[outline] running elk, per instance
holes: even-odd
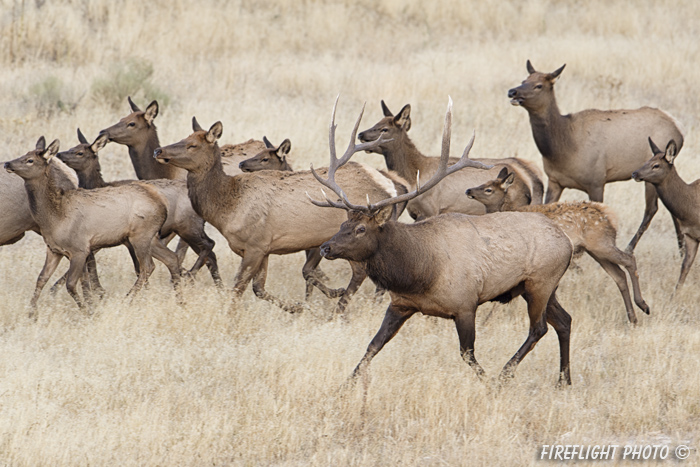
[[[553,203],[541,205],[528,205],[525,200],[510,196],[510,187],[513,183],[515,175],[504,168],[496,179],[480,186],[466,190],[466,196],[483,203],[488,213],[507,211],[531,212],[544,214],[562,229],[570,237],[575,249],[587,252],[614,280],[622,296],[629,321],[636,325],[637,319],[631,300],[626,276],[620,265],[626,267],[631,280],[635,303],[644,312],[649,314],[649,308],[641,296],[635,256],[631,253],[622,251],[616,247],[617,226],[616,217],[611,209],[601,203],[588,202]]]
[[[107,183],[102,176],[98,153],[107,142],[106,134],[99,135],[93,143],[89,143],[82,133],[78,128],[79,144],[66,151],[58,153],[57,157],[77,173],[80,188],[91,189],[137,183],[148,184],[158,191],[167,201],[167,217],[160,232],[161,239],[165,238],[174,233],[178,235],[197,253],[198,257],[189,274],[193,275],[206,263],[217,286],[222,286],[216,257],[213,251],[215,243],[204,231],[204,221],[193,209],[187,193],[186,181],[182,180],[173,180],[163,179],[142,181],[126,180]]]
[[[603,202],[605,183],[631,179],[633,171],[642,166],[648,158],[647,137],[666,143],[671,140],[677,141],[679,151],[683,143],[683,134],[676,121],[668,113],[655,108],[647,107],[631,110],[600,110],[590,109],[563,116],[558,109],[553,86],[566,65],[550,73],[537,72],[528,59],[527,64],[528,77],[521,85],[508,91],[511,105],[524,107],[528,112],[535,143],[543,158],[544,170],[548,177],[548,182],[545,203],[558,201],[564,188],[573,188],[586,192],[592,201]],[[645,197],[646,205],[643,219],[638,230],[627,247],[628,252],[633,250],[658,209],[656,189],[648,182],[645,187]],[[677,232],[678,226],[674,218]]]
[[[682,287],[689,271],[695,259],[700,239],[700,179],[688,184],[681,179],[676,170],[674,162],[679,150],[674,140],[668,141],[665,151],[660,149],[650,137],[648,141],[654,156],[632,174],[634,180],[645,182],[652,185],[664,205],[678,222],[685,250],[679,278],[675,287],[676,292]]]
[[[318,247],[335,233],[344,219],[340,213],[330,213],[308,203],[304,193],[318,187],[310,171],[289,172],[265,171],[246,173],[231,177],[224,173],[217,141],[222,135],[222,124],[218,122],[205,132],[193,117],[193,134],[180,142],[157,149],[154,155],[159,162],[172,164],[188,171],[187,182],[190,198],[195,211],[222,233],[227,240],[231,249],[242,258],[233,289],[236,297],[240,296],[252,279],[254,293],[260,298],[270,301],[289,312],[298,310],[298,305],[285,303],[265,290],[269,254],[287,254]],[[360,164],[352,164],[340,172],[339,177],[347,184],[349,196],[355,200],[368,198],[373,201],[395,195],[396,191],[391,180],[370,167]],[[342,311],[349,298],[367,276],[360,264],[352,264],[353,278],[338,303],[338,311]],[[378,142],[354,145],[359,118],[351,137],[350,151],[358,151],[372,149]]]
[[[6,171],[19,175],[24,181],[32,214],[48,247],[46,261],[38,279],[31,303],[33,315],[41,291],[64,255],[71,260],[65,287],[82,310],[86,305],[77,292],[76,287],[79,278],[83,278],[83,292],[89,290],[84,273],[87,257],[93,252],[105,247],[112,247],[128,241],[132,245],[140,266],[139,277],[129,293],[138,291],[144,284],[154,269],[152,255],[167,265],[173,282],[177,286],[180,275],[176,256],[161,243],[156,236],[166,218],[165,200],[149,185],[131,185],[87,191],[79,189],[65,190],[61,187],[61,180],[56,178],[51,169],[52,161],[59,148],[58,140],[53,141],[47,148],[43,136],[37,143],[35,150],[4,164]]]
[[[331,166],[325,179],[315,173],[317,179],[336,194],[339,200],[312,201],[319,206],[329,206],[347,210],[347,220],[333,237],[321,246],[322,254],[329,259],[341,258],[363,263],[370,278],[390,292],[391,301],[379,330],[353,373],[353,378],[364,372],[374,357],[399,330],[405,321],[417,312],[453,320],[459,335],[461,355],[480,377],[486,375],[474,356],[475,318],[478,305],[490,301],[507,302],[521,293],[527,302],[530,327],[526,341],[501,371],[501,379],[511,376],[518,364],[545,334],[549,322],[555,329],[559,338],[560,352],[559,383],[571,384],[569,368],[570,316],[557,301],[555,292],[561,278],[567,269],[572,255],[571,241],[557,226],[544,216],[513,212],[479,216],[450,213],[432,217],[413,224],[406,224],[389,220],[392,204],[412,199],[428,190],[449,175],[462,168],[483,165],[468,158],[473,141],[473,137],[459,161],[448,168],[451,122],[451,99],[445,119],[440,164],[429,181],[408,194],[362,205],[355,204],[345,195],[341,181],[335,182],[335,170],[348,161],[352,153],[348,152],[338,161],[332,144],[330,152]]]
[[[484,206],[463,196],[464,186],[475,186],[494,178],[501,167],[507,167],[512,171],[517,171],[520,177],[514,190],[519,190],[535,204],[540,204],[542,200],[543,184],[535,166],[517,158],[506,158],[502,159],[472,159],[487,164],[493,164],[494,168],[486,170],[468,167],[443,181],[433,190],[408,202],[407,210],[413,219],[419,220],[445,212],[456,212],[479,215],[484,213]],[[410,105],[405,105],[395,117],[382,100],[381,105],[384,117],[371,128],[360,133],[358,138],[364,142],[377,139],[379,135],[384,135],[384,140],[373,152],[383,154],[388,169],[395,172],[410,183],[416,184],[417,177],[422,184],[435,172],[439,164],[439,157],[429,157],[422,154],[416,147],[407,134],[411,127]]]

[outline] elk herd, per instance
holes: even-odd
[[[69,269],[54,287],[63,284],[79,307],[89,313],[95,300],[103,296],[95,255],[102,248],[124,245],[130,253],[137,278],[129,293],[141,290],[155,268],[153,257],[167,267],[178,301],[182,301],[181,279],[206,266],[216,286],[223,287],[212,239],[205,232],[205,222],[218,230],[241,260],[233,285],[234,301],[252,284],[253,294],[289,312],[302,311],[303,305],[265,290],[269,256],[305,251],[306,260],[302,269],[307,299],[315,288],[337,301],[335,313],[341,313],[367,276],[376,284],[378,294],[388,292],[391,299],[380,328],[352,375],[365,373],[371,360],[415,312],[450,319],[455,323],[463,359],[481,379],[485,374],[474,354],[476,308],[487,301],[507,302],[521,295],[526,302],[530,328],[526,340],[502,370],[501,379],[510,378],[519,363],[552,326],[560,342],[559,384],[571,384],[569,361],[571,317],[556,298],[556,291],[575,254],[586,251],[612,278],[620,291],[629,322],[638,323],[626,278],[629,274],[634,304],[648,315],[633,251],[656,212],[659,197],[672,215],[678,242],[686,251],[676,289],[682,286],[696,255],[700,238],[700,189],[697,181],[687,185],[676,172],[674,161],[683,144],[683,134],[673,117],[650,106],[632,110],[587,110],[563,116],[557,106],[553,87],[565,66],[550,73],[539,72],[527,61],[528,78],[507,93],[513,105],[525,108],[548,182],[545,190],[539,167],[519,158],[470,158],[474,135],[459,158],[450,156],[452,101],[447,105],[440,157],[427,157],[410,141],[411,107],[407,104],[395,116],[382,100],[383,119],[358,134],[362,114],[357,118],[346,152],[338,159],[335,140],[336,99],[329,129],[329,166],[294,171],[290,164],[291,141],[285,138],[277,147],[266,138],[233,145],[219,145],[224,125],[216,121],[207,130],[192,118],[192,134],[176,143],[161,146],[154,122],[160,109],[155,101],[142,110],[129,98],[132,113],[100,132],[92,142],[78,129],[78,144],[60,153],[58,139],[48,144],[42,136],[27,154],[5,163],[0,179],[0,246],[15,243],[30,229],[44,237],[47,255],[28,308],[35,320],[40,294],[64,256],[69,260]],[[646,207],[639,228],[624,252],[616,246],[617,228],[615,212],[603,203],[605,183],[631,179],[644,182]],[[104,181],[98,154],[110,142],[126,146],[138,180]],[[353,275],[345,288],[331,289],[319,265],[322,258],[347,260]],[[349,160],[360,150],[383,155],[386,170]],[[587,192],[590,202],[558,202],[564,187]],[[182,269],[187,247],[198,255],[191,269]],[[180,238],[174,251],[166,246],[175,235]],[[398,220],[404,210],[416,222]]]

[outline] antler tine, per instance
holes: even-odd
[[[429,190],[440,182],[445,177],[465,167],[472,167],[485,169],[489,169],[493,167],[479,162],[470,160],[469,156],[475,137],[475,131],[473,134],[459,161],[448,167],[450,146],[451,126],[452,101],[449,97],[443,132],[442,149],[439,166],[436,172],[427,183],[421,186],[417,179],[415,191],[395,197],[384,199],[368,207],[372,211],[376,211],[386,206],[391,205],[410,200]]]

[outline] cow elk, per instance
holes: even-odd
[[[478,185],[494,178],[502,167],[507,167],[512,171],[517,171],[520,177],[514,191],[519,190],[535,204],[540,204],[542,200],[543,185],[537,168],[532,164],[516,158],[505,158],[501,159],[472,159],[494,165],[492,169],[486,170],[467,167],[443,181],[433,190],[408,202],[407,210],[413,219],[418,220],[446,212],[455,212],[478,215],[485,213],[483,205],[463,196],[464,188]],[[386,139],[372,152],[383,154],[388,169],[395,172],[410,183],[414,183],[420,177],[419,183],[423,183],[433,175],[439,164],[439,157],[429,157],[422,154],[416,147],[407,134],[411,127],[410,105],[405,105],[398,114],[394,116],[382,100],[381,105],[384,116],[377,124],[359,134],[360,141],[369,141],[377,139],[380,134]]]
[[[642,298],[635,258],[632,253],[622,251],[616,247],[617,226],[615,213],[608,207],[598,202],[579,202],[553,203],[541,205],[529,205],[522,199],[511,196],[509,189],[514,182],[515,174],[509,172],[504,168],[496,179],[477,187],[466,190],[466,196],[483,203],[488,213],[507,211],[514,211],[540,213],[548,217],[568,235],[576,250],[585,251],[612,277],[620,291],[624,302],[628,318],[631,323],[636,324],[637,318],[631,300],[626,276],[620,265],[626,267],[631,280],[635,303],[644,312],[649,314],[649,307]]]
[[[528,77],[520,85],[508,91],[511,105],[524,107],[529,115],[533,136],[538,149],[542,156],[544,168],[548,181],[545,203],[557,202],[564,188],[573,188],[586,192],[591,201],[603,202],[605,184],[630,179],[633,172],[648,160],[646,142],[648,136],[665,144],[671,140],[677,141],[679,151],[683,143],[683,134],[678,124],[669,114],[656,108],[646,107],[630,110],[602,110],[590,109],[566,115],[560,113],[553,88],[565,65],[550,73],[537,72],[528,59],[527,64]],[[646,205],[643,220],[626,250],[633,251],[657,210],[658,198],[653,186],[648,182],[645,187],[645,197]]]
[[[263,137],[265,148],[252,157],[240,162],[239,167],[242,172],[252,172],[262,170],[294,171],[289,163],[287,158],[291,149],[291,143],[289,139],[285,139],[278,147],[273,146],[266,137]]]
[[[648,139],[653,155],[644,165],[632,174],[634,180],[646,182],[654,187],[659,197],[674,218],[677,219],[685,250],[679,278],[675,287],[676,292],[682,287],[696,256],[700,239],[700,179],[689,184],[685,183],[677,173],[674,162],[679,149],[674,140],[668,141],[665,150],[660,150],[651,137]]]
[[[177,143],[157,149],[155,155],[158,161],[175,165],[188,171],[187,181],[190,199],[196,212],[221,232],[227,240],[231,249],[243,258],[235,279],[234,294],[239,297],[252,279],[254,293],[260,298],[267,300],[290,312],[297,311],[298,305],[285,303],[265,290],[269,254],[287,254],[318,247],[335,233],[344,220],[340,213],[332,213],[308,203],[305,193],[318,186],[310,171],[284,172],[267,170],[230,177],[223,172],[217,141],[222,135],[222,124],[218,122],[205,132],[193,117],[193,134]],[[369,198],[371,202],[397,194],[392,181],[375,170],[362,164],[352,164],[340,171],[339,176],[348,188],[348,196],[355,200]],[[367,275],[361,265],[351,263],[353,270],[353,277],[338,303],[338,311],[343,311],[350,297],[357,289]],[[359,123],[358,119],[348,151],[369,150],[380,142],[374,142],[355,145],[354,141]]]
[[[86,305],[77,292],[76,287],[78,280],[83,278],[83,293],[89,290],[84,273],[87,257],[101,248],[115,246],[128,241],[133,248],[139,263],[139,277],[129,293],[136,292],[143,286],[154,269],[152,255],[164,263],[169,269],[173,283],[177,286],[180,274],[176,256],[161,243],[157,235],[166,217],[165,201],[156,190],[147,185],[129,185],[88,191],[79,189],[65,190],[61,188],[61,180],[54,176],[51,166],[60,144],[57,139],[46,148],[43,136],[37,143],[35,150],[4,164],[6,171],[17,174],[24,179],[32,214],[48,247],[46,261],[38,279],[32,300],[30,316],[34,315],[40,292],[64,255],[71,260],[65,287],[82,310]]]
[[[530,327],[526,341],[500,372],[502,380],[512,375],[516,367],[547,331],[547,322],[554,327],[559,338],[560,352],[559,383],[571,384],[569,365],[570,317],[557,301],[555,294],[559,282],[569,265],[573,250],[569,238],[546,217],[512,212],[481,216],[447,213],[412,224],[397,223],[389,218],[392,204],[412,199],[428,190],[450,174],[462,168],[483,165],[468,158],[473,138],[458,161],[448,168],[451,121],[451,99],[444,126],[440,164],[429,181],[407,194],[361,205],[355,204],[345,194],[342,181],[334,180],[335,170],[349,159],[352,154],[347,152],[339,162],[331,145],[331,167],[325,180],[316,174],[319,181],[332,190],[340,200],[313,201],[315,205],[342,208],[348,211],[347,220],[333,237],[321,246],[322,253],[329,259],[342,258],[363,263],[370,278],[390,292],[391,301],[379,330],[353,373],[353,378],[365,372],[372,359],[399,330],[405,321],[417,312],[453,320],[459,336],[461,355],[480,377],[486,375],[474,356],[475,316],[478,306],[489,301],[507,302],[521,293],[527,302]]]
[[[78,145],[58,154],[57,157],[77,173],[80,187],[86,189],[92,189],[110,186],[118,186],[135,183],[148,184],[158,191],[167,201],[167,217],[160,232],[161,239],[165,238],[174,233],[178,235],[197,253],[198,257],[189,274],[194,275],[205,263],[209,269],[212,277],[217,286],[221,286],[222,282],[220,278],[216,257],[213,251],[215,243],[206,233],[204,229],[204,221],[193,209],[187,193],[186,181],[182,180],[172,180],[164,179],[140,181],[126,180],[107,183],[102,176],[98,153],[107,142],[107,136],[103,134],[99,135],[94,142],[89,143],[79,128],[77,132],[79,141]]]

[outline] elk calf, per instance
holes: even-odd
[[[632,174],[635,181],[642,181],[652,185],[664,205],[675,219],[677,219],[685,250],[679,278],[675,287],[676,292],[682,287],[696,256],[700,239],[700,179],[689,184],[685,183],[677,173],[674,162],[679,150],[674,140],[668,141],[665,151],[659,149],[650,136],[648,140],[653,156],[644,165]]]
[[[663,110],[647,107],[631,110],[600,110],[590,109],[562,116],[558,108],[553,86],[566,65],[550,73],[537,72],[528,59],[527,64],[528,77],[520,85],[507,91],[512,105],[523,107],[528,112],[534,140],[543,158],[544,170],[548,177],[548,183],[545,203],[557,202],[564,188],[573,188],[586,192],[591,201],[603,202],[605,184],[630,179],[633,172],[647,161],[646,137],[650,136],[660,142],[677,141],[679,151],[683,143],[683,134],[676,121]],[[633,250],[658,209],[656,192],[653,186],[647,183],[645,187],[646,206],[642,222],[627,248],[628,252]]]
[[[442,182],[433,190],[408,202],[407,210],[414,220],[420,220],[435,215],[447,212],[455,212],[478,215],[485,213],[482,205],[463,196],[464,186],[475,186],[495,177],[501,167],[507,167],[512,171],[517,171],[520,177],[514,190],[519,190],[535,204],[541,204],[542,200],[543,186],[537,168],[528,162],[515,158],[501,159],[472,159],[487,164],[493,164],[493,168],[485,170],[468,167],[451,176]],[[410,183],[423,183],[434,174],[439,164],[439,157],[426,157],[415,146],[408,135],[411,126],[410,105],[405,105],[398,114],[394,115],[382,100],[381,104],[384,116],[378,123],[357,135],[362,142],[376,140],[381,134],[385,140],[373,152],[383,154],[388,169],[395,172]],[[451,159],[453,164],[457,159]]]
[[[559,383],[571,384],[569,365],[570,317],[557,301],[555,292],[559,282],[568,267],[572,253],[572,244],[566,235],[546,217],[520,213],[501,213],[488,216],[472,216],[456,213],[441,214],[414,224],[404,224],[390,220],[391,204],[409,200],[428,190],[450,174],[465,167],[484,167],[468,158],[473,139],[458,162],[448,168],[451,115],[451,99],[445,122],[440,163],[433,177],[410,193],[364,205],[352,204],[334,178],[335,170],[348,161],[352,153],[348,152],[338,161],[332,144],[330,152],[331,163],[326,180],[317,175],[319,181],[333,190],[340,200],[313,201],[315,205],[342,208],[348,211],[347,220],[333,237],[321,246],[322,254],[329,259],[342,258],[363,263],[370,278],[389,291],[392,299],[380,328],[354,372],[353,377],[366,370],[372,359],[399,330],[405,321],[417,312],[454,320],[459,337],[461,356],[481,378],[485,373],[474,356],[475,318],[478,305],[490,301],[507,301],[522,294],[527,302],[530,327],[528,338],[502,370],[500,378],[510,377],[519,363],[547,331],[547,322],[554,327],[559,338],[560,354]]]
[[[101,248],[119,245],[127,241],[132,245],[140,266],[139,277],[129,293],[138,291],[144,284],[154,269],[152,255],[167,265],[173,282],[177,286],[180,275],[176,256],[159,241],[157,234],[166,218],[165,200],[149,185],[132,185],[87,191],[81,189],[63,190],[58,179],[52,175],[51,162],[58,151],[59,143],[57,139],[46,148],[43,136],[37,143],[36,149],[14,160],[4,164],[6,171],[17,174],[24,179],[32,214],[48,247],[46,262],[39,276],[31,303],[34,310],[41,291],[63,256],[69,257],[70,267],[67,275],[66,288],[81,309],[86,305],[77,293],[76,285],[83,273],[88,255]]]
[[[575,249],[585,251],[613,278],[621,293],[630,323],[637,324],[637,318],[630,297],[626,275],[619,265],[625,266],[629,274],[636,304],[644,312],[649,314],[649,307],[642,298],[634,254],[619,250],[616,245],[617,226],[615,216],[611,209],[601,203],[589,202],[553,203],[542,205],[528,205],[521,199],[512,196],[509,190],[516,175],[503,169],[497,178],[478,187],[467,189],[465,195],[484,204],[487,212],[514,211],[541,213],[548,217],[564,231],[571,240]]]
[[[165,238],[174,233],[178,235],[197,253],[198,257],[188,274],[193,275],[206,263],[216,285],[221,287],[222,283],[219,273],[216,256],[213,250],[215,243],[204,231],[204,220],[196,214],[191,205],[187,192],[186,182],[182,180],[173,180],[163,179],[142,181],[126,180],[107,183],[102,177],[98,154],[107,142],[107,137],[104,133],[97,137],[93,143],[89,143],[82,133],[78,128],[79,144],[66,151],[58,153],[57,157],[77,173],[80,188],[92,189],[110,186],[118,186],[135,183],[148,184],[158,191],[167,201],[167,217],[160,232],[161,239]]]

